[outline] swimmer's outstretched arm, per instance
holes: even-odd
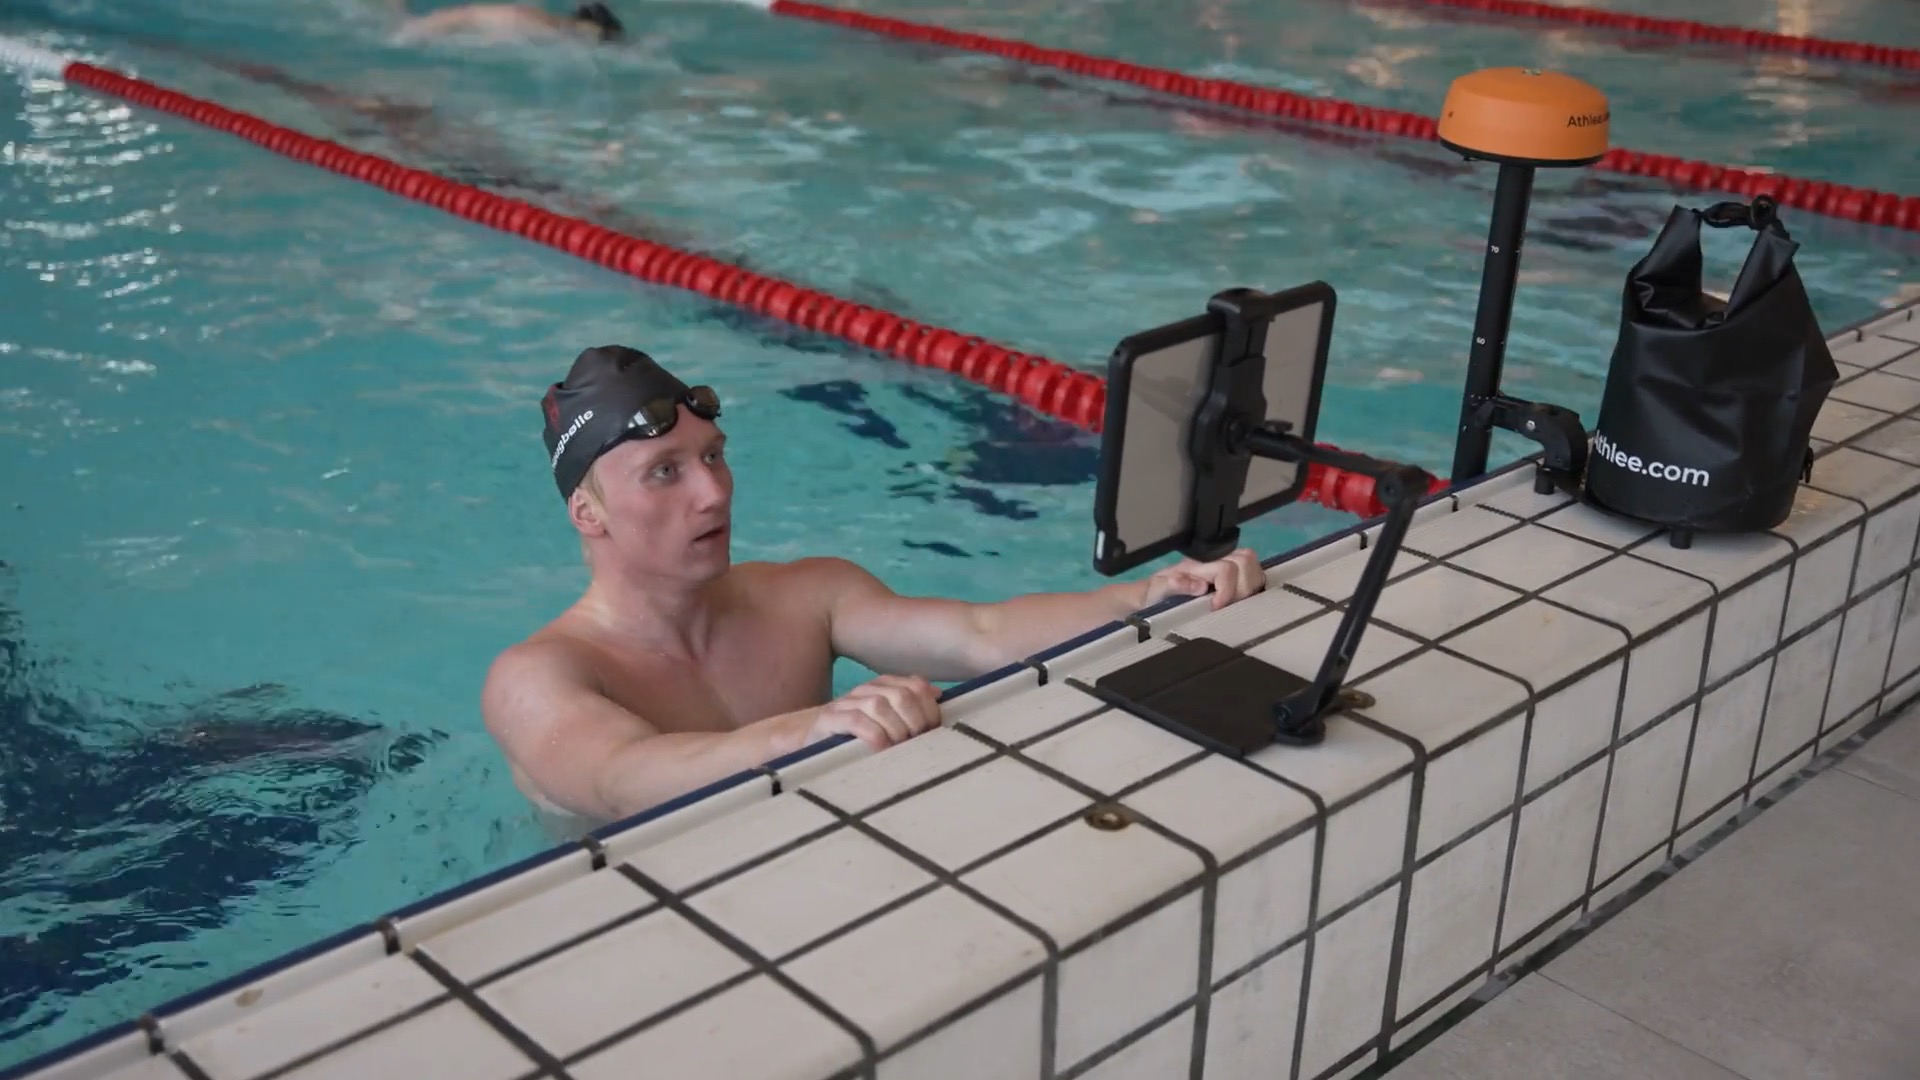
[[[518,38],[526,35],[561,31],[577,25],[575,20],[548,12],[538,7],[512,2],[475,2],[437,9],[424,15],[408,16],[396,33],[396,39],[405,42],[427,37],[461,34],[469,32]]]
[[[1187,558],[1142,580],[1115,583],[1082,592],[1036,593],[990,604],[897,595],[869,572],[846,560],[827,558],[806,560],[816,588],[825,589],[834,651],[879,672],[917,675],[937,681],[962,680],[991,672],[1172,596],[1214,593],[1212,604],[1218,608],[1265,589],[1266,576],[1253,551],[1243,548],[1218,561],[1202,563]]]
[[[405,0],[393,0],[400,6],[404,21],[395,32],[395,39],[404,43],[435,36],[459,33],[474,27],[477,21],[473,12],[464,7],[443,8],[423,15],[411,15],[405,11]]]

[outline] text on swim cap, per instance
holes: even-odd
[[[584,425],[588,421],[594,416],[593,410],[589,409],[584,412],[573,421],[559,439],[551,459],[550,467],[557,468],[557,462],[564,452],[570,441]]]

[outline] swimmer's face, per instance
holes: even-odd
[[[657,438],[627,440],[599,457],[569,503],[569,513],[582,535],[595,542],[631,575],[705,582],[724,572],[730,564],[730,518],[733,478],[725,457],[725,436],[715,423],[698,417],[682,404],[674,428]]]

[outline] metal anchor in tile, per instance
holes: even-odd
[[[1377,703],[1375,698],[1366,692],[1350,688],[1341,688],[1334,697],[1340,707],[1353,710],[1364,710],[1372,707]]]

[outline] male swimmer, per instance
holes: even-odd
[[[575,603],[531,637],[504,650],[491,664],[481,695],[485,724],[506,755],[520,789],[544,809],[602,822],[617,819],[838,733],[853,735],[878,751],[930,730],[941,722],[933,681],[963,680],[996,669],[1175,594],[1200,595],[1213,588],[1215,609],[1264,589],[1264,571],[1248,549],[1214,562],[1181,561],[1146,578],[1075,593],[1033,594],[991,604],[901,596],[848,560],[830,557],[734,564],[729,556],[733,481],[725,456],[719,396],[708,386],[688,386],[639,350],[613,345],[586,349],[542,400],[550,468],[589,568],[589,585]],[[884,674],[831,701],[832,664],[843,655]]]
[[[558,15],[521,3],[470,3],[439,9],[424,15],[412,16],[407,0],[391,0],[398,14],[407,17],[395,35],[397,41],[410,42],[431,38],[458,37],[496,42],[519,41],[542,36],[582,37],[601,42],[615,41],[624,38],[624,27],[604,3],[582,3],[569,15]]]

